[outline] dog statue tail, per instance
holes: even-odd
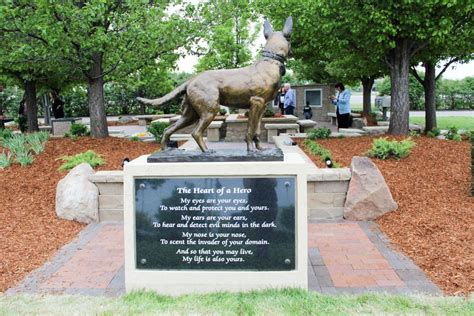
[[[149,99],[138,97],[137,100],[142,103],[155,106],[159,106],[170,102],[174,100],[180,96],[186,93],[187,88],[188,84],[188,80],[182,84],[169,93],[162,97],[155,99]]]

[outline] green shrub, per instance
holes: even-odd
[[[8,168],[11,164],[13,160],[12,156],[10,152],[5,153],[5,151],[3,151],[0,155],[0,169]]]
[[[139,137],[137,136],[133,136],[129,138],[131,139],[129,140],[134,141],[138,141],[139,142],[143,140]]]
[[[462,139],[461,135],[457,134],[453,134],[450,139],[451,140],[459,142],[463,140]]]
[[[264,112],[263,117],[269,118],[270,117],[274,117],[275,115],[275,111],[272,109],[267,107]]]
[[[165,122],[152,122],[148,128],[148,132],[149,132],[154,136],[156,141],[161,142],[161,141],[164,131],[170,124]]]
[[[91,150],[75,155],[71,156],[64,156],[59,159],[66,161],[59,168],[60,171],[69,170],[73,168],[82,163],[88,163],[91,167],[95,168],[97,166],[105,164],[105,160],[99,155]]]
[[[307,138],[311,140],[320,139],[327,139],[331,135],[331,131],[329,128],[324,127],[320,128],[313,129],[307,134]]]
[[[89,135],[88,129],[86,125],[81,123],[73,123],[71,126],[69,133],[72,136],[85,136]]]
[[[340,164],[333,160],[331,152],[317,143],[308,139],[304,141],[304,145],[311,153],[317,156],[320,156],[321,159],[325,164],[328,159],[332,161],[334,169],[335,168],[340,168]]]
[[[391,141],[387,140],[387,138],[378,138],[373,141],[372,148],[368,151],[367,155],[370,157],[374,157],[380,159],[387,159],[393,157],[399,159],[406,157],[410,154],[411,150],[415,145],[415,142],[412,141],[411,138],[408,138],[399,142],[395,140]]]
[[[441,133],[440,129],[438,128],[433,128],[432,130],[427,132],[427,136],[430,137],[436,137],[440,135]]]
[[[227,110],[224,108],[220,108],[219,113],[219,115],[224,116],[227,114]]]
[[[449,128],[446,137],[449,140],[460,141],[462,140],[461,136],[457,127],[453,126]]]
[[[413,138],[420,137],[420,135],[418,131],[412,130],[414,131],[410,131],[409,134],[409,136]]]

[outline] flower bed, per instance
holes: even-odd
[[[133,159],[141,155],[150,153],[159,149],[157,144],[144,143],[115,138],[95,139],[84,137],[75,141],[66,138],[49,140],[46,144],[45,151],[37,156],[31,166],[23,167],[16,164],[0,171],[0,191],[1,201],[0,224],[0,292],[4,291],[23,278],[27,273],[40,266],[61,247],[76,237],[84,225],[77,223],[57,218],[55,212],[55,195],[57,182],[68,173],[57,171],[63,161],[57,160],[60,156],[77,154],[90,149],[103,156],[106,161],[106,165],[96,168],[100,170],[113,170],[121,169],[122,160],[126,157]]]
[[[392,240],[396,247],[413,259],[427,274],[430,278],[448,294],[462,294],[466,295],[474,290],[473,257],[472,245],[474,244],[474,197],[470,196],[471,184],[471,170],[470,143],[466,141],[459,142],[435,139],[426,137],[413,138],[416,144],[409,156],[400,160],[391,159],[385,160],[373,159],[385,178],[394,198],[399,206],[397,211],[386,214],[377,220],[382,231]],[[370,149],[374,137],[364,136],[321,140],[317,142],[332,153],[334,159],[344,166],[349,166],[353,156],[363,155]],[[324,167],[319,157],[309,155],[318,166]]]

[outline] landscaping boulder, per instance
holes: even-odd
[[[89,181],[89,177],[95,172],[90,165],[86,163],[82,163],[74,168],[58,183],[56,191],[56,213],[58,217],[69,220],[75,220],[82,223],[98,222],[98,200],[99,192],[97,186],[93,183]]]
[[[367,119],[364,117],[360,118],[353,118],[352,121],[352,125],[351,127],[355,129],[361,129],[366,126],[367,126]]]
[[[353,157],[351,164],[352,174],[347,194],[344,210],[344,218],[350,220],[373,220],[386,213],[397,209],[397,204],[393,199],[391,194],[382,174],[374,163],[368,157]]]
[[[121,124],[127,124],[137,120],[132,117],[128,116],[123,116],[118,119],[118,122]]]

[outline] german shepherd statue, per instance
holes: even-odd
[[[282,32],[274,32],[269,22],[264,21],[264,35],[267,41],[262,53],[262,57],[252,65],[244,68],[206,71],[192,78],[161,98],[151,100],[143,98],[137,98],[137,100],[146,104],[157,106],[162,105],[174,100],[183,95],[182,108],[182,116],[172,125],[165,129],[162,140],[162,148],[165,149],[172,134],[181,129],[198,122],[192,133],[193,137],[203,152],[209,151],[203,139],[203,133],[219,112],[220,105],[249,110],[246,141],[249,152],[254,141],[256,150],[262,150],[259,137],[261,120],[268,101],[273,100],[280,85],[281,78],[285,71],[285,62],[290,53],[290,36],[292,32],[293,24],[291,16],[286,19]]]

